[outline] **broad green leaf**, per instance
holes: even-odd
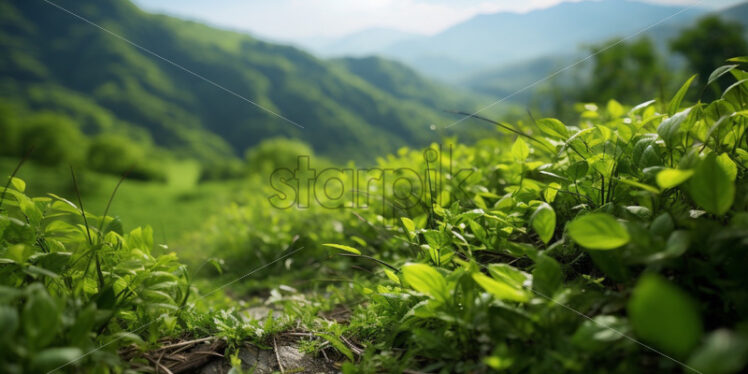
[[[694,75],[689,78],[677,92],[673,98],[670,102],[668,106],[668,114],[672,116],[679,110],[683,99],[685,96],[693,81],[698,75]]]
[[[717,157],[717,161],[721,166],[724,171],[725,171],[732,182],[736,182],[735,181],[737,177],[737,172],[738,172],[736,163],[731,159],[727,153],[723,153]]]
[[[14,188],[20,192],[24,192],[26,188],[26,183],[22,180],[18,178],[14,177],[11,179],[11,183],[13,187]]]
[[[736,57],[728,59],[727,61],[730,62],[744,63],[748,63],[748,56],[739,56],[741,57]]]
[[[544,198],[546,202],[551,203],[555,201],[557,195],[559,190],[562,190],[562,186],[560,184],[553,182],[555,183],[550,183],[543,193],[543,198]]]
[[[537,121],[537,125],[543,133],[553,138],[566,139],[568,138],[568,131],[566,127],[562,122],[557,119],[553,118],[544,118]]]
[[[682,357],[686,356],[698,343],[701,337],[703,330],[700,316],[696,305],[686,293],[673,284],[657,275],[648,274],[641,277],[634,290],[627,309],[636,336],[660,349],[667,353]]]
[[[411,232],[416,230],[416,228],[415,224],[410,218],[406,217],[401,217],[401,222],[402,220],[403,225],[407,231]]]
[[[504,282],[517,289],[522,289],[528,282],[532,277],[528,274],[510,265],[506,264],[491,264],[487,267],[491,276],[496,279]]]
[[[672,115],[667,119],[663,120],[657,128],[657,132],[671,149],[675,144],[677,138],[676,137],[681,131],[682,125],[689,116],[692,108],[688,108]]]
[[[735,186],[729,175],[729,171],[717,159],[716,154],[710,154],[697,165],[695,172],[690,181],[689,188],[690,195],[699,206],[712,213],[721,215],[727,212],[733,204],[735,192]]]
[[[449,233],[445,231],[435,230],[424,230],[424,237],[429,246],[436,249],[448,248],[451,242],[451,238]]]
[[[672,188],[677,186],[689,179],[694,174],[693,170],[665,169],[658,173],[656,177],[656,181],[660,188],[665,189]]]
[[[542,203],[537,208],[531,217],[531,224],[534,230],[539,236],[542,241],[547,244],[550,240],[555,232],[556,218],[555,210],[547,203]]]
[[[429,265],[423,264],[410,263],[403,266],[402,270],[404,281],[414,289],[433,298],[443,302],[447,300],[448,287],[445,278],[435,269]]]
[[[398,276],[392,271],[388,269],[384,269],[384,272],[388,279],[398,284],[399,285],[400,284],[400,280]]]
[[[608,250],[620,247],[628,243],[630,239],[630,237],[624,225],[619,222],[611,215],[604,213],[592,213],[577,218],[567,225],[568,233],[576,243],[588,249],[599,250]]]
[[[625,112],[623,106],[617,101],[612,99],[608,101],[607,106],[607,110],[610,115],[615,118],[621,117]]]
[[[488,239],[487,234],[485,228],[473,220],[471,218],[468,222],[471,229],[471,230],[478,240],[486,244],[488,244]]]
[[[535,262],[535,267],[532,273],[533,283],[533,288],[547,297],[552,297],[553,295],[563,283],[563,275],[561,267],[556,260],[544,254],[537,255]]]
[[[485,290],[499,300],[506,300],[520,302],[527,302],[530,298],[529,293],[504,282],[496,280],[481,273],[474,273],[472,276],[475,281]]]
[[[518,137],[511,149],[512,154],[515,160],[521,161],[525,161],[529,155],[530,151],[529,147],[524,140],[520,137]]]
[[[587,161],[579,161],[570,165],[567,171],[567,175],[574,180],[577,180],[582,178],[586,175],[589,168]]]
[[[322,245],[325,246],[342,250],[348,252],[358,255],[361,255],[361,252],[359,250],[352,247],[343,245],[335,244],[331,244],[327,243]]]

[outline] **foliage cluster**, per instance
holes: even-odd
[[[319,312],[306,302],[298,302],[295,309],[308,310],[300,324],[328,342],[357,363],[343,368],[350,372],[414,370],[426,372],[481,372],[497,370],[526,373],[557,372],[670,372],[739,373],[748,362],[748,302],[743,291],[748,284],[745,272],[748,225],[748,184],[744,183],[748,164],[748,95],[746,58],[736,58],[710,75],[708,85],[731,75],[733,83],[714,101],[683,105],[694,78],[690,79],[667,101],[652,100],[630,108],[612,100],[605,105],[579,104],[579,120],[572,126],[551,118],[513,125],[498,123],[518,135],[512,142],[489,138],[471,147],[456,145],[449,159],[443,157],[440,162],[475,171],[463,186],[451,178],[417,205],[356,211],[320,209],[273,210],[267,201],[234,206],[210,224],[216,232],[198,244],[232,260],[226,263],[246,267],[235,261],[243,256],[277,258],[288,245],[307,248],[276,268],[271,283],[293,282],[296,288],[332,292],[318,286],[320,278],[349,279],[334,289],[348,290],[340,304],[352,310],[349,320],[332,324],[311,316]],[[417,170],[431,168],[420,151],[405,149],[378,162],[380,167],[408,165]],[[352,341],[364,348],[357,353],[341,341]],[[350,274],[351,265],[375,274]],[[337,260],[323,255],[336,252],[347,256]]]

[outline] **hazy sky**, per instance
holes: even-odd
[[[206,21],[215,25],[248,31],[267,37],[285,40],[296,40],[306,38],[330,36],[340,36],[372,27],[381,27],[423,34],[433,34],[480,13],[503,11],[526,11],[550,6],[563,1],[579,1],[575,0],[133,0],[145,9]],[[738,3],[742,0],[701,0],[699,7],[718,8]],[[670,4],[695,4],[699,0],[647,0],[651,2]]]

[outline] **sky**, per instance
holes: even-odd
[[[209,23],[217,26],[245,31],[271,39],[293,41],[325,37],[338,37],[371,28],[385,28],[425,35],[435,34],[478,14],[505,11],[523,12],[552,6],[563,1],[580,1],[576,0],[133,0],[144,9],[184,17]],[[742,0],[645,0],[653,3],[687,5],[698,3],[699,7],[718,8],[738,3]]]

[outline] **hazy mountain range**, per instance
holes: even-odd
[[[361,54],[366,53],[375,54],[405,62],[425,74],[439,79],[456,82],[482,70],[491,69],[545,56],[573,54],[581,45],[598,42],[614,37],[631,35],[659,22],[663,25],[687,25],[707,11],[701,8],[688,8],[622,0],[604,0],[599,1],[564,2],[548,8],[522,13],[502,12],[491,14],[479,15],[432,36],[417,36],[397,34],[389,30],[368,30],[362,34],[367,38],[359,40],[359,35],[352,35],[311,48],[325,55]],[[392,39],[391,44],[375,43],[367,45],[366,40],[385,40]]]

